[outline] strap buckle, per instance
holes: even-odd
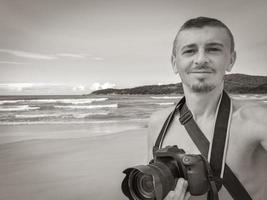
[[[189,120],[193,117],[191,112],[189,109],[187,110],[180,116],[179,120],[182,125],[186,124]]]

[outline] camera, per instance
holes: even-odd
[[[213,177],[209,170],[209,165],[205,158],[201,155],[185,154],[185,151],[183,149],[179,149],[176,145],[172,146],[168,146],[159,150],[155,151],[154,155],[154,159],[150,161],[149,165],[140,165],[128,168],[123,171],[126,175],[122,183],[121,187],[124,194],[131,200],[161,200],[170,192],[168,191],[174,190],[178,179],[183,178],[188,181],[188,189],[191,195],[199,196],[204,194],[210,190],[210,181]]]

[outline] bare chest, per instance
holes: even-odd
[[[267,165],[267,155],[258,142],[253,139],[253,132],[247,132],[252,128],[248,129],[246,123],[240,123],[234,119],[233,119],[230,126],[228,144],[226,152],[226,162],[239,179],[248,190],[255,199],[261,199],[261,197],[267,195],[267,187],[263,187],[267,179],[267,173],[266,169]],[[175,118],[170,126],[168,131],[163,142],[163,146],[172,145],[176,145],[180,148],[184,149],[186,153],[191,154],[200,154],[198,149],[191,139],[183,125]],[[204,134],[206,135],[208,140],[211,141],[213,133],[214,127],[214,123],[210,123],[208,124],[199,126]]]
[[[163,141],[163,146],[172,145],[176,145],[180,148],[184,149],[186,153],[191,154],[200,154],[199,150],[190,137],[184,126],[180,124],[178,117],[175,117],[171,124],[165,137]],[[208,123],[198,123],[198,125],[201,130],[205,135],[210,142],[212,139],[214,125],[213,121]]]
[[[245,126],[242,128],[232,123],[230,127],[229,134],[229,138],[227,142],[226,162],[238,171],[245,162],[247,167],[249,162],[251,163],[254,156],[255,149],[257,144],[253,141],[252,136],[246,133]],[[190,137],[184,126],[180,124],[179,120],[176,118],[174,118],[163,141],[163,146],[172,145],[176,145],[180,148],[184,149],[186,153],[193,154],[200,154],[199,150]],[[198,123],[199,127],[211,144],[212,143],[214,128],[214,121],[210,121],[209,123]]]

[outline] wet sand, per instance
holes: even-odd
[[[121,182],[124,177],[122,170],[130,166],[141,164],[145,164],[147,159],[147,140],[146,129],[132,130],[122,132],[110,135],[89,137],[81,137],[73,138],[63,137],[64,130],[62,129],[60,138],[40,138],[36,137],[16,140],[15,136],[10,140],[0,141],[0,200],[46,200],[50,199],[89,200],[113,200],[126,199],[122,193],[120,188]],[[21,138],[25,131],[25,127],[21,131]],[[37,134],[34,129],[29,135]],[[79,135],[79,131],[75,130],[74,134]],[[45,128],[36,126],[40,130]],[[7,139],[7,135],[1,138]],[[20,135],[18,130],[16,136]],[[83,131],[80,136],[84,134]]]

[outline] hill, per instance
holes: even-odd
[[[242,93],[260,94],[267,93],[267,77],[265,76],[256,76],[241,74],[230,74],[225,76],[225,90],[229,92],[229,93],[244,94]],[[100,95],[113,94],[128,95],[132,95],[143,94],[141,95],[150,94],[182,94],[183,92],[182,84],[180,83],[176,83],[178,84],[156,85],[149,85],[123,89],[110,89],[98,90],[91,93],[91,94]]]

